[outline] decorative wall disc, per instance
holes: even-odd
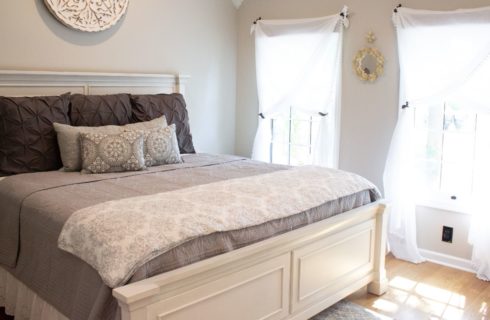
[[[125,13],[127,9],[129,0],[44,0],[45,4],[53,15],[61,22],[67,26],[81,31],[90,32],[96,32],[105,30],[116,24]]]

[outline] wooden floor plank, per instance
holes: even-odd
[[[394,318],[398,320],[451,319],[464,320],[490,320],[490,282],[480,281],[474,274],[427,262],[420,264],[414,264],[399,260],[389,255],[386,262],[387,273],[390,283],[388,292],[380,297],[369,294],[365,289],[360,290],[349,297],[349,300],[377,312]]]

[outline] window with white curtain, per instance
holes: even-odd
[[[416,108],[414,112],[416,184],[419,191],[417,198],[418,204],[466,213],[470,213],[472,208],[471,201],[473,194],[481,194],[485,192],[490,175],[490,113],[487,109],[479,106],[474,100],[476,98],[473,90],[466,90],[454,97],[442,98],[440,102]],[[490,58],[487,58],[477,69],[470,83],[466,84],[467,88],[472,89],[476,86],[488,85],[489,90],[475,90],[490,96]],[[482,101],[490,100],[485,97]]]
[[[260,20],[254,25],[255,39],[257,86],[259,102],[259,121],[253,149],[252,158],[260,161],[294,165],[313,164],[333,167],[337,166],[338,158],[339,122],[340,105],[339,101],[342,39],[343,26],[347,25],[347,7],[339,14],[319,18],[287,20]]]
[[[398,8],[393,15],[397,35],[400,70],[399,114],[387,159],[384,175],[385,198],[391,202],[388,236],[391,250],[396,257],[417,263],[424,260],[417,247],[415,206],[425,198],[431,206],[443,207],[452,211],[470,211],[472,215],[468,241],[473,245],[472,261],[480,279],[490,280],[490,274],[490,206],[488,202],[487,186],[490,180],[490,138],[490,7],[449,11],[434,11],[405,8]],[[469,198],[471,208],[465,208],[464,201]]]

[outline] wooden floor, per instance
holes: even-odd
[[[485,282],[477,279],[474,274],[446,267],[428,262],[416,265],[396,259],[389,254],[386,264],[387,271],[390,282],[389,290],[385,295],[378,297],[367,293],[365,289],[361,290],[350,296],[349,300],[379,313],[392,317],[397,320],[450,319],[481,320],[490,318],[490,282]]]

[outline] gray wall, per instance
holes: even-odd
[[[379,0],[373,1],[355,0],[245,0],[238,13],[238,67],[236,121],[236,139],[235,152],[240,155],[250,156],[257,123],[258,104],[257,100],[253,38],[250,34],[250,26],[253,20],[260,16],[266,19],[318,17],[338,13],[344,4],[348,5],[351,11],[350,28],[345,31],[344,42],[343,82],[340,154],[340,168],[358,173],[382,187],[382,175],[392,133],[396,123],[398,96],[398,65],[395,32],[391,19],[393,9],[401,1],[397,0]],[[420,247],[469,259],[472,249],[466,242],[465,236],[468,232],[469,216],[440,210],[420,209],[418,213],[418,240]],[[356,51],[366,45],[365,34],[369,31],[373,31],[378,39],[375,44],[385,56],[385,73],[376,83],[363,83],[357,79],[352,68],[352,60]],[[406,7],[442,10],[490,5],[490,0],[439,0],[435,1],[415,0],[406,0],[402,2]],[[452,245],[440,245],[441,225],[446,222],[451,223],[457,222],[454,233],[459,235]]]
[[[235,139],[236,63],[237,49],[236,25],[237,11],[230,0],[130,0],[127,15],[113,28],[100,33],[90,34],[68,29],[52,17],[41,0],[17,0],[13,1],[0,1],[0,69],[103,72],[160,73],[178,72],[192,77],[187,87],[187,100],[190,111],[191,126],[197,151],[233,154]]]
[[[0,69],[72,71],[162,73],[176,72],[192,76],[187,88],[192,129],[197,149],[202,152],[250,154],[257,123],[257,103],[253,40],[249,33],[251,22],[258,16],[268,19],[311,17],[334,14],[346,3],[351,9],[351,27],[345,32],[340,159],[340,168],[361,174],[381,186],[384,163],[397,115],[398,75],[395,36],[391,20],[392,10],[399,1],[383,0],[372,1],[358,0],[246,0],[237,13],[230,0],[131,0],[127,15],[117,26],[105,32],[94,34],[81,33],[64,27],[51,16],[41,0],[18,0],[14,1],[0,1]],[[419,245],[423,248],[469,259],[471,247],[465,242],[470,217],[450,212],[421,208],[417,215]],[[356,51],[365,45],[364,35],[371,30],[379,37],[375,44],[386,57],[385,74],[374,85],[358,81],[351,67],[352,59]],[[434,9],[450,9],[490,5],[490,0],[407,0],[402,3],[408,7]],[[450,245],[440,243],[440,226],[444,223],[455,227],[455,242]]]

